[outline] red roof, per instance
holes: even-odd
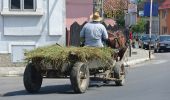
[[[165,9],[170,8],[170,0],[166,0],[160,5],[159,9]]]
[[[104,19],[104,21],[107,26],[110,25],[113,27],[115,24],[116,26],[116,21],[112,19],[108,18],[109,19]]]

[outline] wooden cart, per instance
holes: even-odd
[[[71,84],[75,93],[83,93],[88,89],[89,85],[91,79],[96,80],[102,80],[105,84],[109,83],[109,81],[115,81],[115,84],[118,86],[123,86],[125,83],[125,74],[126,76],[124,62],[126,61],[128,54],[128,50],[126,47],[122,47],[120,48],[116,47],[116,43],[121,44],[118,40],[117,38],[110,38],[111,41],[114,41],[112,45],[112,42],[110,42],[110,47],[115,48],[117,48],[117,52],[116,53],[112,58],[107,61],[108,63],[103,62],[101,59],[95,59],[89,60],[85,62],[79,61],[77,55],[74,54],[74,52],[69,55],[72,60],[73,61],[62,63],[64,64],[60,64],[56,63],[61,67],[55,67],[54,68],[55,64],[47,63],[43,63],[42,59],[37,59],[39,58],[33,59],[30,60],[32,61],[28,63],[25,70],[24,75],[24,84],[25,88],[28,92],[33,93],[38,92],[41,87],[42,81],[44,77],[48,78],[69,77],[71,82]],[[112,37],[112,36],[113,35],[109,36]]]
[[[105,83],[108,83],[108,81],[115,81],[116,85],[119,86],[123,86],[125,83],[125,74],[126,76],[124,62],[125,62],[128,50],[126,49],[128,48],[124,48],[120,50],[118,50],[118,51],[114,57],[107,62],[109,62],[108,64],[104,63],[99,59],[90,60],[90,61],[83,62],[76,60],[76,55],[73,54],[75,53],[70,54],[70,57],[74,60],[71,62],[66,62],[60,66],[63,68],[58,69],[50,64],[46,63],[45,65],[41,60],[34,60],[33,58],[31,62],[27,64],[24,74],[24,78],[23,79],[25,88],[28,92],[33,93],[38,92],[41,87],[42,81],[44,77],[48,78],[69,77],[71,82],[71,84],[75,93],[84,93],[87,89],[89,85],[90,79],[96,80],[100,79],[101,80]]]

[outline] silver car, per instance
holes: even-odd
[[[157,47],[157,40],[158,40],[157,35],[153,34],[151,35],[151,41],[150,41],[150,37],[149,34],[144,34],[141,36],[141,38],[139,42],[140,42],[140,46],[141,46],[141,48],[143,48],[143,49],[149,49],[149,43],[150,43],[151,49],[155,49]],[[150,42],[151,42],[151,43]]]
[[[170,50],[170,35],[160,35],[158,45],[158,50],[156,51],[163,51]]]

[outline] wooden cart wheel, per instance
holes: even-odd
[[[35,67],[34,67],[32,63],[29,63],[26,67],[25,71],[24,72],[23,80],[25,88],[29,93],[34,93],[38,92],[41,87],[42,82],[42,78],[41,73],[37,71]]]
[[[89,69],[87,65],[81,62],[76,62],[78,63],[75,63],[71,71],[70,78],[71,84],[73,88],[75,93],[83,93],[88,89],[89,83]]]
[[[115,83],[117,86],[123,86],[125,83],[125,69],[124,65],[120,62],[117,62],[114,67],[113,69],[114,73],[114,77],[117,79],[118,79],[120,80],[116,80]]]

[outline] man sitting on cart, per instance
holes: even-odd
[[[80,37],[82,38],[84,42],[84,46],[100,47],[104,47],[103,41],[106,41],[108,38],[108,34],[106,29],[104,25],[100,23],[102,21],[102,17],[101,19],[99,12],[95,12],[94,14],[90,16],[90,17],[92,21],[87,23],[88,24],[85,24],[80,33]]]

